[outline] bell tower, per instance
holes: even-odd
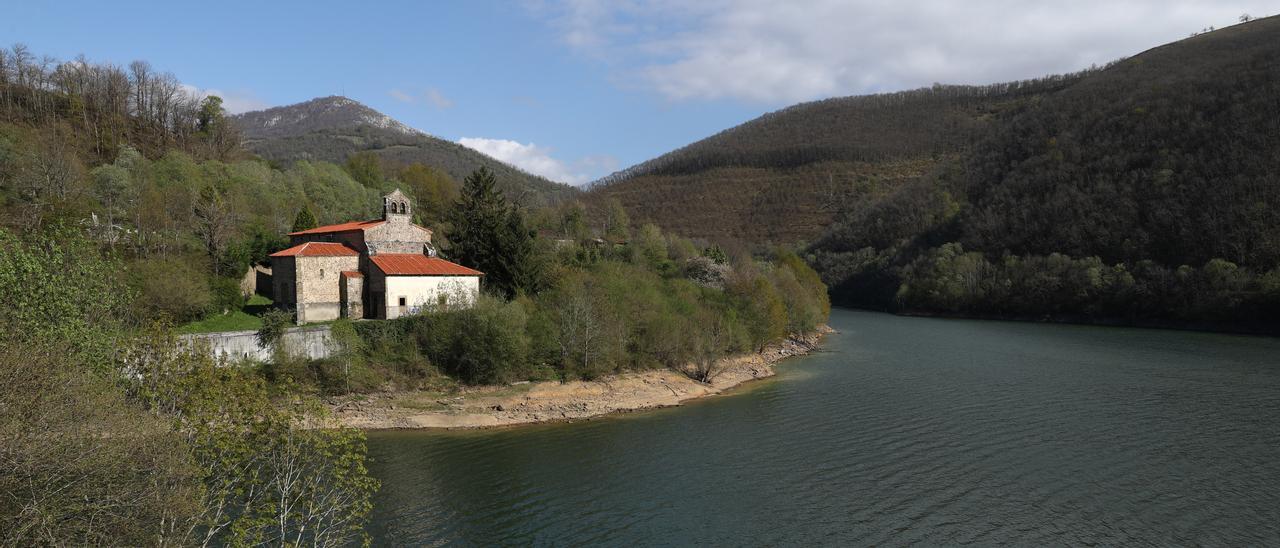
[[[408,224],[412,222],[411,200],[398,189],[384,197],[383,220],[393,223],[401,223]]]

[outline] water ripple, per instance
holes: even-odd
[[[378,545],[1058,545],[1278,545],[1280,536],[1280,340],[1144,330],[905,318],[837,310],[826,352],[787,363],[780,379],[746,393],[673,410],[582,423],[486,432],[380,433],[371,436],[372,470],[385,484],[375,502],[373,532]]]

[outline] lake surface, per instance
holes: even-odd
[[[460,544],[655,545],[924,545],[993,544],[1280,545],[1280,339],[1169,331],[919,318],[836,310],[823,352],[782,363],[777,377],[683,407],[568,424],[490,431],[373,433],[369,439],[373,473],[384,482],[375,504],[372,532],[378,545]]]

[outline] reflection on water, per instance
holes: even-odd
[[[911,318],[836,310],[824,352],[783,363],[779,378],[731,395],[677,408],[586,422],[495,431],[375,433],[369,437],[373,471],[384,483],[375,503],[373,532],[377,544],[869,544],[1207,544],[1280,545],[1280,340],[1168,331]]]

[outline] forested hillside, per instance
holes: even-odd
[[[332,96],[315,99],[301,103],[241,114],[234,117],[246,137],[245,147],[267,160],[283,164],[304,160],[344,163],[354,154],[364,151],[374,154],[385,167],[392,169],[418,163],[432,166],[443,171],[455,180],[461,180],[482,165],[497,175],[505,192],[514,199],[530,206],[548,205],[577,194],[576,188],[527,173],[462,145],[419,132],[356,101],[343,97]]]
[[[1247,22],[1159,47],[1099,69],[1027,83],[976,88],[943,86],[899,94],[822,101],[781,110],[608,178],[592,189],[589,200],[618,199],[635,218],[657,221],[690,236],[743,239],[751,243],[804,242],[838,302],[904,311],[1188,322],[1275,322],[1280,288],[1280,19],[1274,17]]]
[[[718,239],[731,238],[753,242],[794,243],[816,239],[846,204],[876,199],[891,189],[924,176],[967,149],[1002,113],[1016,109],[1040,94],[1064,88],[1084,77],[1085,73],[987,86],[946,86],[880,95],[836,98],[793,106],[761,117],[597,181],[585,199],[594,204],[617,198],[636,218],[651,221],[693,237]]]

